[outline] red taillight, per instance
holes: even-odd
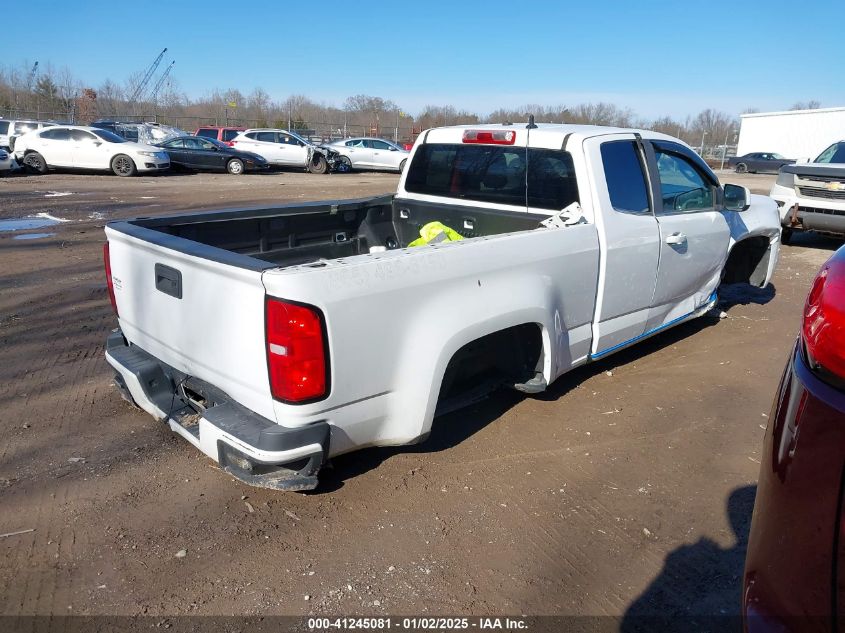
[[[463,134],[462,143],[513,145],[516,139],[516,133],[512,130],[466,130]]]
[[[235,145],[236,144],[232,141],[224,141],[225,144],[230,147],[234,147]]]
[[[802,335],[810,363],[813,367],[819,367],[841,378],[845,378],[845,249],[841,249],[824,264],[815,279],[805,304],[802,327]]]
[[[326,359],[326,346],[322,315],[317,308],[267,297],[265,304],[266,332],[266,345],[271,392],[275,399],[286,402],[295,403],[318,400],[326,395],[328,390],[328,371]]]
[[[110,255],[109,244],[107,241],[103,246],[103,257],[108,291],[111,304],[116,315],[119,315],[117,309],[110,262]]]

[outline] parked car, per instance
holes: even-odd
[[[197,136],[214,139],[224,143],[230,147],[233,146],[232,141],[239,133],[247,130],[247,128],[240,127],[218,126],[201,126],[195,132],[195,136]]]
[[[800,331],[776,392],[763,443],[760,472],[746,558],[742,605],[748,631],[837,631],[831,624],[845,612],[845,584],[843,568],[845,561],[845,491],[843,475],[845,460],[845,247],[841,248],[823,265],[813,283],[805,303]]]
[[[0,119],[0,149],[13,149],[14,143],[16,138],[32,131],[37,130],[56,125],[56,123],[40,121],[26,120],[10,120]]]
[[[401,144],[402,147],[407,151],[411,151],[413,148],[413,142],[406,142]]]
[[[795,231],[812,231],[839,236],[845,236],[845,140],[830,145],[811,163],[787,165],[780,169],[776,182],[771,188],[770,195],[778,204],[783,228],[782,238],[784,243],[788,242]]]
[[[4,175],[12,171],[15,167],[15,161],[13,155],[8,151],[0,149],[0,174]]]
[[[395,142],[374,138],[362,137],[335,141],[329,145],[341,155],[340,161],[344,163],[348,169],[358,169],[403,171],[410,153]]]
[[[375,445],[405,445],[427,437],[436,414],[466,405],[501,385],[534,394],[573,368],[604,357],[713,308],[720,279],[766,286],[778,260],[780,230],[775,202],[735,185],[721,185],[712,170],[681,141],[655,132],[575,125],[474,126],[431,129],[418,141],[393,196],[141,218],[106,225],[105,264],[109,293],[120,327],[107,339],[106,356],[122,394],[250,485],[299,490],[316,487],[318,469],[331,456]]]
[[[35,172],[43,174],[53,168],[64,168],[109,170],[119,176],[132,176],[139,172],[161,171],[169,169],[170,163],[167,153],[159,147],[129,141],[109,131],[94,127],[78,126],[56,126],[26,134],[18,138],[13,152],[18,162]]]
[[[734,168],[737,173],[777,172],[782,166],[794,163],[796,160],[786,158],[776,153],[757,152],[746,154],[742,156],[734,156],[729,158],[727,163],[729,167]]]
[[[259,155],[238,150],[216,140],[194,136],[186,136],[172,139],[156,145],[166,151],[170,159],[171,165],[194,170],[225,171],[234,175],[239,175],[248,170],[261,170],[268,169],[269,165],[265,159]]]
[[[323,145],[315,145],[292,132],[280,129],[249,129],[238,134],[231,142],[235,148],[257,154],[266,159],[271,165],[304,168],[313,173],[322,174],[329,172],[341,164],[339,160],[340,156],[335,148]]]
[[[178,128],[156,122],[127,122],[98,120],[92,123],[92,127],[108,130],[130,141],[151,145],[159,143],[180,136],[187,136],[186,132]]]

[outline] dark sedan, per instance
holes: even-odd
[[[783,166],[789,164],[793,164],[796,160],[786,158],[779,154],[770,152],[758,152],[754,153],[749,153],[742,156],[728,158],[728,166],[734,168],[737,173],[776,172]]]
[[[241,175],[247,170],[265,170],[269,168],[267,161],[259,155],[235,149],[217,140],[194,136],[182,136],[165,141],[157,145],[165,150],[170,157],[171,165],[182,168],[201,171],[225,171],[234,175]]]
[[[747,633],[770,631],[841,631],[845,606],[845,426],[845,247],[839,249],[823,266],[812,285],[805,304],[800,334],[786,367],[770,415],[764,441],[757,493],[747,552],[742,603]]]

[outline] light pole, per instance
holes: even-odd
[[[726,151],[728,136],[733,131],[729,128],[726,132],[723,147],[722,157],[721,159],[720,170],[724,169],[724,165],[726,156]]]
[[[707,135],[707,131],[703,131],[700,149],[700,154],[703,159],[704,157],[704,148],[705,136]]]

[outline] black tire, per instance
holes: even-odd
[[[405,167],[407,163],[407,159],[405,159],[401,161],[399,165],[399,171],[400,173],[404,172]]]
[[[789,244],[791,240],[793,233],[793,229],[784,227],[781,234],[781,243],[785,245]]]
[[[49,168],[43,156],[37,152],[31,152],[26,154],[23,161],[26,168],[33,173],[42,174],[46,174]]]
[[[311,165],[309,171],[315,174],[325,174],[328,170],[328,164],[326,158],[321,154],[315,154],[311,161]]]
[[[232,175],[242,175],[245,171],[244,162],[237,158],[232,158],[234,159],[229,160],[226,166],[227,172]]]
[[[745,173],[749,170],[747,164],[743,163],[738,163],[735,168],[736,173]]]
[[[114,174],[121,177],[130,177],[135,175],[137,171],[137,168],[134,162],[129,156],[123,154],[119,154],[114,156],[111,162],[111,168]]]
[[[345,167],[344,171],[349,172],[353,171],[352,170],[352,164],[351,159],[346,156],[342,156],[338,159],[340,163],[345,166]]]

